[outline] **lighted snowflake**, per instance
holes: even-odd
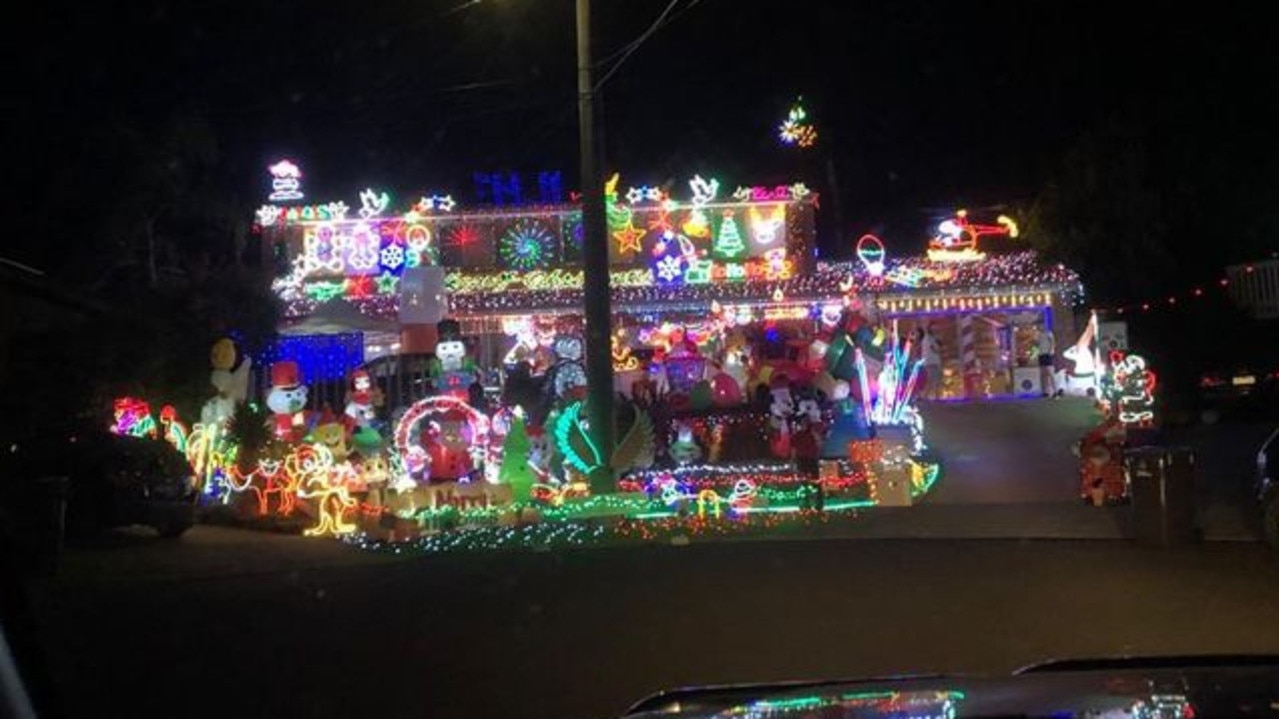
[[[392,244],[382,249],[380,253],[381,264],[392,271],[404,264],[405,259],[404,250],[400,245]]]
[[[665,257],[657,263],[657,273],[660,278],[668,282],[673,281],[681,276],[682,270],[681,261],[679,257],[671,255]]]
[[[531,221],[520,221],[508,229],[499,242],[499,252],[506,265],[512,269],[523,271],[528,271],[544,267],[550,262],[555,237],[542,225]]]

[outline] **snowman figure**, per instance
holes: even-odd
[[[435,349],[435,358],[432,363],[431,373],[436,389],[439,393],[453,396],[464,401],[468,399],[469,388],[476,382],[476,370],[474,361],[468,357],[466,347],[460,332],[460,324],[454,320],[444,320],[438,324],[439,340]]]
[[[299,441],[308,431],[308,418],[305,409],[308,394],[307,387],[301,384],[300,371],[296,362],[290,361],[281,361],[273,364],[271,368],[271,388],[266,399],[267,406],[273,413],[273,424],[275,436],[283,441]]]

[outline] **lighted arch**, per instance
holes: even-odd
[[[411,457],[424,455],[425,451],[416,438],[420,436],[417,428],[421,421],[433,414],[457,410],[465,415],[472,434],[473,445],[487,450],[490,430],[490,421],[487,416],[464,401],[448,395],[438,395],[422,399],[411,405],[398,422],[394,434],[394,443],[397,450],[406,461]]]

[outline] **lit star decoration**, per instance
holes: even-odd
[[[513,269],[524,271],[540,268],[549,264],[554,240],[553,236],[542,224],[522,219],[510,227],[503,235],[499,244],[499,253],[506,265]]]
[[[430,196],[422,196],[417,203],[414,204],[412,211],[420,215],[428,213],[432,211],[451,212],[456,207],[456,202],[451,195],[434,195]]]
[[[622,229],[613,233],[614,238],[618,241],[618,252],[621,253],[633,252],[637,253],[642,251],[641,240],[646,233],[644,231],[629,225]]]
[[[659,202],[663,201],[664,197],[661,188],[645,186],[629,188],[626,195],[627,201],[631,204],[635,204],[646,201]]]
[[[791,107],[786,119],[779,127],[779,139],[784,144],[806,149],[811,147],[815,144],[818,134],[814,126],[809,123],[806,110],[802,107],[802,98]]]
[[[376,281],[379,293],[385,295],[394,294],[398,286],[400,279],[398,276],[385,271],[379,276]]]

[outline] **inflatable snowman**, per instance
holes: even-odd
[[[309,418],[305,408],[308,394],[307,387],[301,384],[300,371],[296,362],[290,361],[281,361],[273,364],[271,368],[271,388],[266,399],[266,404],[273,414],[272,426],[277,439],[293,442],[300,441],[308,432]]]

